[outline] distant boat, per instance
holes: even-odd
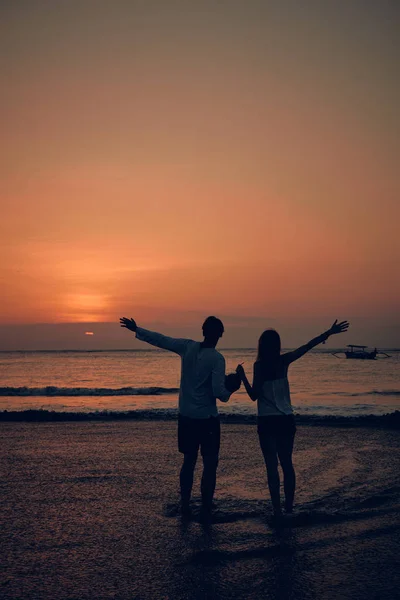
[[[351,349],[345,352],[346,358],[351,359],[355,359],[374,360],[378,353],[377,348],[370,352],[366,351],[367,346],[355,345],[348,345],[347,347]]]
[[[367,346],[350,344],[347,346],[349,350],[343,352],[347,359],[375,360],[378,354],[381,354],[387,357],[391,357],[383,352],[378,352],[377,347],[372,351],[366,351]],[[337,353],[333,353],[335,357],[340,352],[335,352]]]

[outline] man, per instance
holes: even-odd
[[[135,332],[137,339],[158,347],[175,352],[182,357],[179,401],[178,432],[178,449],[184,456],[180,477],[181,505],[182,514],[188,515],[190,511],[190,501],[195,466],[200,447],[203,461],[203,471],[201,483],[201,491],[203,511],[207,513],[211,511],[216,479],[220,441],[220,423],[215,399],[227,402],[231,394],[240,387],[240,378],[235,374],[225,377],[225,359],[215,348],[224,331],[222,320],[210,315],[204,322],[202,328],[204,340],[200,342],[188,339],[177,339],[153,332],[137,326],[135,321],[124,317],[120,319],[121,326]]]

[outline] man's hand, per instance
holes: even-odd
[[[344,332],[346,332],[349,327],[349,322],[347,321],[343,321],[339,323],[338,323],[336,319],[335,321],[327,333],[330,335],[337,334]]]
[[[123,318],[120,318],[120,326],[128,329],[133,332],[136,332],[137,328],[136,322],[135,322],[133,318],[130,319],[125,317],[121,317]]]
[[[227,390],[231,393],[235,393],[239,389],[241,385],[241,381],[240,376],[236,373],[232,373],[225,376],[225,386]]]

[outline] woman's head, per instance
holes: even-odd
[[[273,329],[269,329],[264,331],[261,335],[259,339],[258,346],[258,353],[257,360],[262,361],[271,361],[275,360],[280,356],[281,348],[281,340],[279,335],[277,331]]]

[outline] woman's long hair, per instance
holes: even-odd
[[[261,335],[259,339],[258,346],[258,350],[257,361],[264,362],[268,362],[273,363],[277,361],[280,355],[281,349],[281,340],[279,335],[277,331],[273,329],[269,329],[264,331]]]

